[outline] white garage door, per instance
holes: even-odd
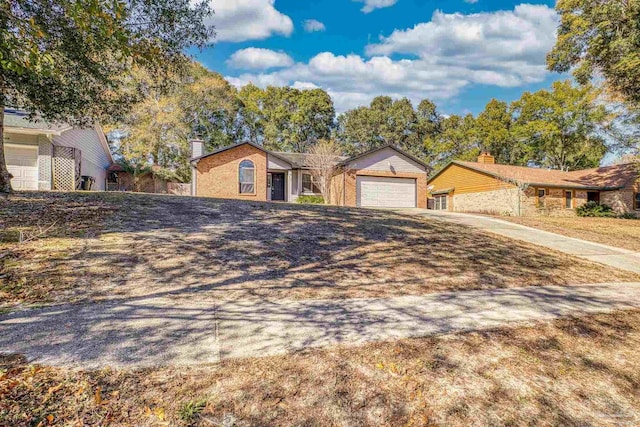
[[[416,207],[416,179],[397,178],[357,176],[357,205],[364,207]]]
[[[8,170],[13,176],[11,183],[14,190],[38,190],[38,147],[25,147],[5,145],[5,156]]]

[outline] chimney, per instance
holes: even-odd
[[[204,141],[199,139],[192,139],[191,141],[190,139],[191,153],[191,158],[195,158],[204,155]]]
[[[477,160],[478,163],[489,164],[495,164],[495,157],[493,157],[490,153],[485,151],[481,153]]]

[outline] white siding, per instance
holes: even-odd
[[[38,149],[37,153],[38,157],[38,184],[36,189],[43,190],[51,190],[51,146],[46,136],[42,135],[34,135],[11,133],[9,130],[4,133],[4,142],[7,144],[13,144],[17,145],[30,146]]]
[[[291,167],[292,168],[290,164],[276,157],[269,154],[268,157],[268,169],[271,170],[291,170]]]
[[[300,170],[292,170],[290,175],[291,177],[291,184],[289,188],[288,201],[293,202],[297,202],[298,197],[300,193],[301,184],[300,175]]]
[[[387,149],[380,150],[362,158],[360,158],[349,164],[349,168],[359,170],[390,171],[400,173],[424,173],[425,169],[423,166],[399,153],[391,148],[385,148]]]
[[[104,190],[107,174],[106,168],[110,166],[110,158],[101,144],[100,137],[95,129],[73,129],[63,133],[62,135],[53,137],[53,141],[55,145],[72,147],[80,150],[82,155],[81,164],[81,175],[86,175],[94,177],[96,181],[94,188],[96,190]]]

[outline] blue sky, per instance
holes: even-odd
[[[272,84],[304,88],[321,87],[331,93],[338,112],[370,102],[373,97],[384,94],[396,98],[406,96],[415,103],[424,98],[433,99],[444,114],[478,113],[491,98],[509,101],[519,98],[522,92],[548,87],[552,81],[567,77],[547,72],[544,65],[546,52],[553,46],[558,17],[553,10],[555,1],[524,3],[519,1],[471,0],[212,0],[212,6],[216,13],[211,19],[218,32],[213,47],[191,53],[205,66],[220,73],[238,87],[250,81],[261,86]]]

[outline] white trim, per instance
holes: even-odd
[[[72,127],[65,128],[60,130],[40,129],[25,128],[8,126],[5,128],[5,132],[10,133],[22,134],[29,135],[43,135],[41,134],[49,135],[60,136],[62,133],[72,129]]]

